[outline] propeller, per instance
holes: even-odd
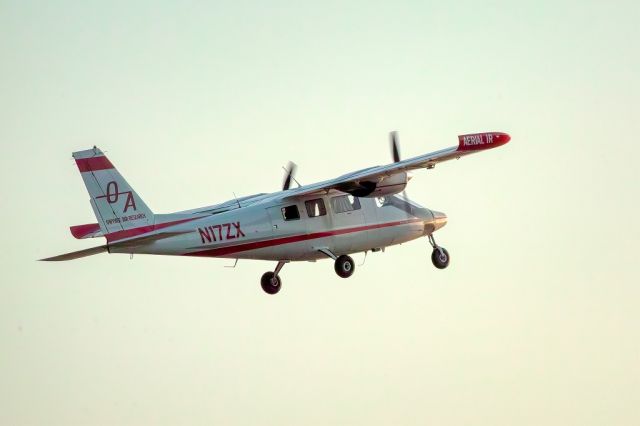
[[[400,160],[399,145],[397,139],[397,131],[394,131],[390,132],[390,140],[392,155],[394,162],[399,162]]]
[[[390,144],[392,157],[394,162],[397,163],[401,161],[400,154],[399,144],[397,131],[393,131],[389,133],[390,139]],[[408,216],[412,215],[411,214],[411,207],[408,200],[406,189],[402,191],[402,195],[406,204],[404,209]],[[411,179],[407,175],[407,180]]]
[[[292,181],[296,181],[294,176],[296,172],[297,166],[296,164],[290,161],[285,169],[285,177],[283,183],[282,189],[287,191],[290,187]]]

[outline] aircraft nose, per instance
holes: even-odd
[[[435,228],[434,231],[435,231],[445,226],[447,222],[447,216],[445,213],[432,210],[433,220],[433,224]]]

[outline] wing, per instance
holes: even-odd
[[[467,155],[501,146],[509,142],[510,138],[508,134],[500,132],[489,132],[485,133],[459,135],[459,145],[382,166],[377,166],[350,173],[331,180],[321,182],[286,191],[285,199],[310,194],[326,192],[334,189],[360,196],[367,196],[362,194],[375,194],[374,189],[378,186],[384,186],[390,188],[388,193],[398,192],[402,190],[406,184],[406,172],[423,168],[432,169],[436,164],[453,159],[457,159]],[[398,175],[404,175],[404,179],[397,180]]]
[[[177,212],[173,214],[214,214],[223,213],[228,211],[246,206],[262,199],[270,195],[265,193],[261,193],[252,195],[236,198],[218,204]]]

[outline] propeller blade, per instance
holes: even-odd
[[[286,173],[282,188],[283,190],[287,190],[290,188],[292,180],[293,180],[297,167],[295,163],[291,162],[289,162],[287,168],[285,169]]]
[[[400,156],[399,144],[398,140],[397,131],[391,131],[390,134],[390,142],[393,160],[395,162],[401,161]],[[408,219],[412,216],[412,210],[408,200],[409,200],[407,194],[406,189],[402,191],[402,198],[405,200],[406,204],[403,209],[405,212]],[[412,179],[407,173],[407,180]]]
[[[390,142],[392,154],[392,157],[395,163],[400,161],[400,157],[399,146],[397,138],[397,133],[396,131],[392,131],[391,133],[390,131]]]

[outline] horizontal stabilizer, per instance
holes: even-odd
[[[93,255],[102,253],[108,251],[107,245],[103,245],[101,246],[95,247],[78,251],[68,253],[44,259],[39,259],[42,261],[63,261],[72,260]]]
[[[133,248],[146,245],[152,242],[185,234],[194,231],[180,231],[176,232],[164,232],[140,237],[118,243],[114,243],[82,250],[64,254],[39,260],[44,261],[61,261],[72,260],[93,255],[102,253],[109,250],[109,248]]]
[[[81,239],[98,237],[103,236],[103,234],[98,223],[92,223],[94,224],[75,225],[70,227],[70,231],[73,236],[77,239]]]

